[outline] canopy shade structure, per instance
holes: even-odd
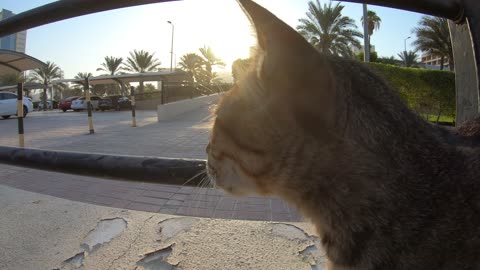
[[[53,86],[51,84],[47,85],[38,83],[25,83],[23,87],[24,91],[25,90],[44,89],[45,87],[49,88]],[[8,86],[2,86],[0,87],[0,91],[10,91],[17,90],[17,85],[10,85]]]
[[[136,82],[145,81],[165,81],[172,82],[193,82],[192,77],[187,73],[183,71],[162,71],[160,72],[152,72],[144,73],[126,74],[120,75],[104,76],[90,77],[88,82],[92,85],[109,84],[113,84],[121,82],[124,83]],[[59,83],[78,83],[83,84],[86,79],[64,79],[52,81],[52,84]]]
[[[10,74],[43,67],[47,65],[39,60],[35,58],[25,54],[14,51],[8,50],[4,50],[0,49],[0,75]]]

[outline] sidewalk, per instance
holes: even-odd
[[[280,223],[183,217],[113,208],[76,202],[24,191],[0,185],[0,257],[0,269],[16,270],[63,269],[113,270],[117,269],[156,270],[213,270],[248,269],[276,270],[280,269],[293,270],[324,270],[324,254],[320,249],[319,239],[314,236],[314,228],[308,223]]]
[[[71,200],[127,209],[168,214],[218,218],[275,221],[302,221],[301,217],[295,210],[279,199],[258,197],[234,198],[220,191],[206,188],[196,188],[111,180],[52,172],[17,167],[0,164],[0,184]],[[211,122],[210,108],[205,108],[180,116],[172,121],[156,122],[156,111],[140,111],[137,115],[139,127],[134,128],[129,126],[129,112],[98,112],[93,115],[97,132],[88,136],[81,125],[86,119],[86,113],[40,112],[27,116],[25,126],[26,147],[58,150],[146,156],[157,156],[179,158],[206,158],[205,149],[208,139]],[[15,131],[16,120],[0,121],[0,145],[16,146]]]
[[[290,223],[303,220],[299,214],[286,203],[276,198],[251,197],[235,198],[215,189],[122,181],[45,171],[0,164],[0,265],[0,269],[18,270],[41,269],[97,269],[176,270],[281,269],[324,270],[324,256],[312,225],[308,223]],[[26,146],[32,148],[131,155],[185,158],[206,158],[204,149],[209,137],[210,115],[207,107],[172,121],[157,123],[155,112],[143,111],[137,113],[139,128],[129,127],[129,112],[94,113],[95,135],[87,135],[86,115],[82,113],[65,114],[53,112],[33,114],[26,118]],[[0,121],[0,145],[16,146],[16,120]]]

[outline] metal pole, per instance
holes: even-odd
[[[86,95],[87,109],[88,117],[89,129],[89,133],[92,134],[94,133],[93,121],[92,112],[92,108],[90,96],[89,83],[89,77],[85,78],[85,83],[84,88]]]
[[[131,102],[132,118],[132,127],[136,127],[136,121],[135,104],[135,98],[134,93],[135,87],[133,86],[132,85],[130,90],[131,96]]]
[[[170,67],[170,71],[173,71],[173,53],[174,37],[174,25],[171,21],[167,21],[170,25],[171,23],[172,28],[171,43],[171,56]]]
[[[18,83],[17,86],[17,111],[18,127],[19,141],[19,145],[20,147],[24,147],[24,134],[23,115],[24,114],[23,107],[23,83]]]
[[[164,104],[168,102],[166,102],[167,96],[167,91],[168,85],[167,87],[168,82],[169,81],[165,79],[165,80],[162,81],[162,85],[161,98],[161,104]]]
[[[411,38],[410,36],[404,39],[404,51],[407,52],[406,45],[406,41]]]
[[[43,100],[43,111],[46,111],[47,109],[47,93],[48,83],[46,79],[44,81],[44,90],[43,92],[44,94],[42,102]]]
[[[364,61],[366,62],[370,62],[370,46],[369,41],[368,22],[368,12],[367,5],[365,4],[363,4],[363,17],[364,37]]]

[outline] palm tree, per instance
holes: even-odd
[[[371,44],[370,41],[371,37],[373,34],[374,30],[379,30],[381,22],[381,19],[374,11],[368,10],[367,14],[368,24],[368,42],[369,46]],[[361,18],[362,26],[364,22],[364,20],[363,15]]]
[[[339,3],[334,5],[330,2],[322,7],[319,0],[315,0],[317,2],[309,1],[309,8],[305,18],[299,19],[300,24],[297,29],[308,41],[320,51],[327,54],[331,54],[340,55],[346,57],[352,57],[353,53],[349,46],[351,45],[360,49],[361,45],[357,38],[362,38],[363,36],[356,28],[355,21],[347,16],[343,16],[342,13],[344,6]]]
[[[405,66],[406,67],[415,67],[417,63],[418,65],[417,58],[418,60],[418,55],[416,51],[404,51],[398,54]]]
[[[20,73],[15,73],[5,74],[0,76],[0,86],[4,86],[15,85],[18,83],[25,82],[25,78],[23,77],[23,73],[19,72]]]
[[[154,58],[154,53],[150,53],[146,51],[142,50],[139,51],[135,50],[128,53],[131,55],[127,58],[127,62],[125,64],[125,70],[141,73],[156,71],[158,66],[161,64],[158,59]],[[142,81],[140,81],[140,93],[143,93],[144,86]]]
[[[199,77],[203,66],[204,64],[204,60],[202,57],[195,53],[187,53],[180,58],[180,62],[178,64],[182,70],[186,71],[188,73],[198,82]]]
[[[46,84],[50,84],[53,80],[58,79],[62,79],[64,75],[63,71],[53,62],[47,61],[46,66],[33,70],[31,76],[31,80],[39,83]],[[60,92],[60,96],[62,96],[62,91],[65,85],[63,84],[54,84],[53,89]],[[47,108],[46,103],[46,97],[47,95],[45,88],[43,93],[44,99],[43,98],[44,105],[44,110],[48,109]],[[52,95],[53,97],[53,92]]]
[[[114,75],[118,73],[122,70],[121,67],[122,61],[123,63],[123,58],[119,57],[119,58],[111,56],[107,56],[104,58],[104,62],[102,63],[100,68],[97,68],[97,71],[104,71],[108,72],[109,75]]]
[[[199,50],[203,58],[205,69],[204,79],[206,84],[210,84],[215,78],[216,77],[216,73],[212,72],[213,65],[214,66],[220,66],[224,68],[225,64],[220,58],[216,57],[212,49],[208,46],[204,46],[203,48],[199,48]]]
[[[74,79],[81,80],[83,81],[79,82],[76,82],[74,83],[84,88],[85,85],[84,82],[86,78],[93,77],[92,73],[90,72],[78,72],[74,77]]]
[[[454,71],[454,62],[452,46],[447,20],[442,18],[427,16],[423,16],[419,23],[419,27],[414,28],[412,32],[416,34],[417,38],[413,43],[417,49],[426,52],[428,52],[441,58],[441,70],[443,70],[445,58],[447,58],[449,62],[450,71]]]
[[[119,57],[119,58],[111,56],[106,56],[103,63],[102,63],[100,68],[97,68],[97,71],[105,71],[109,73],[107,74],[112,76],[117,74],[121,74],[123,69],[121,66],[123,62],[123,58]],[[112,93],[117,93],[119,88],[117,87],[119,86],[124,95],[128,95],[126,86],[121,82],[117,83],[119,84],[114,84],[109,87]]]

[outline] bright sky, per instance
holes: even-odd
[[[104,12],[66,20],[28,30],[27,37],[27,53],[43,61],[52,61],[65,70],[65,78],[71,78],[79,72],[91,72],[95,75],[101,75],[96,70],[103,61],[105,56],[111,56],[127,58],[129,51],[143,49],[154,53],[161,62],[161,66],[166,68],[170,67],[171,25],[166,22],[171,20],[175,26],[174,49],[177,61],[185,53],[196,52],[205,45],[211,46],[216,54],[228,64],[225,71],[230,73],[230,65],[235,59],[248,57],[250,47],[255,41],[248,21],[234,0],[185,0],[182,1],[147,5]],[[415,27],[421,16],[420,14],[373,6],[368,7],[383,19],[380,30],[372,35],[372,42],[380,56],[395,56],[404,49],[404,39],[412,35],[411,30]],[[304,17],[307,7],[308,0],[255,0],[293,27],[297,26],[299,18]],[[52,2],[51,0],[1,0],[0,7],[19,13]],[[345,3],[344,15],[354,18],[361,32],[360,19],[362,15],[362,4]],[[407,50],[410,43],[413,38],[407,42]],[[328,0],[321,0],[322,5]]]

